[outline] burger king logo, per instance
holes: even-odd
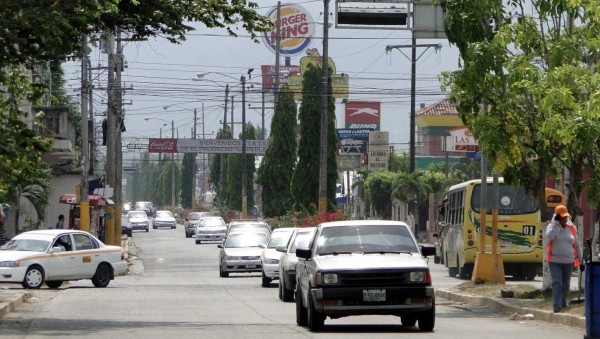
[[[312,42],[312,38],[315,28],[315,24],[309,12],[299,5],[291,4],[281,6],[280,15],[281,20],[280,29],[281,40],[279,53],[284,56],[293,56],[301,54],[309,47]],[[273,23],[273,29],[262,34],[264,44],[273,52],[276,53],[276,28],[275,24],[277,20],[277,6],[267,14]]]

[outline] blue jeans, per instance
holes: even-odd
[[[573,268],[573,263],[567,264],[556,263],[550,262],[549,266],[551,274],[552,282],[553,305],[554,311],[558,311],[567,306],[566,297],[567,299],[570,288],[570,284],[571,276]]]

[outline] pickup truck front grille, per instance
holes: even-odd
[[[374,272],[348,272],[340,274],[340,286],[360,286],[364,287],[371,286],[396,286],[400,284],[413,284],[409,282],[409,272],[401,271],[376,271]]]

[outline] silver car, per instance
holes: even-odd
[[[268,244],[269,236],[262,232],[250,233],[252,232],[245,232],[243,233],[230,233],[222,244],[217,245],[221,249],[219,255],[219,269],[220,277],[228,277],[230,273],[239,272],[262,272],[260,257],[262,250],[259,246]]]
[[[153,221],[153,229],[157,229],[159,227],[168,227],[172,229],[176,229],[176,220],[172,213],[170,211],[164,210],[160,210],[156,212],[156,215]]]
[[[293,301],[294,297],[294,291],[296,283],[296,266],[298,259],[295,252],[297,247],[301,242],[306,241],[312,236],[311,232],[315,231],[315,227],[307,227],[305,228],[296,228],[293,233],[289,241],[286,245],[276,247],[276,250],[282,254],[280,258],[278,267],[279,273],[279,299],[286,302]]]
[[[127,216],[132,230],[145,230],[147,233],[149,230],[149,220],[147,215],[145,211],[139,211],[135,210],[137,211],[132,211],[128,212]]]
[[[195,235],[195,244],[201,244],[202,241],[222,241],[225,239],[226,229],[226,223],[222,217],[214,216],[207,217],[201,217],[196,228]]]
[[[276,228],[271,234],[270,240],[263,250],[261,255],[262,273],[262,280],[261,287],[269,287],[272,280],[275,279],[279,279],[279,261],[282,253],[277,251],[275,247],[287,244],[295,228]]]

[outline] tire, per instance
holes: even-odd
[[[413,316],[402,316],[401,319],[402,326],[411,327],[411,326],[415,326],[417,322],[417,319]]]
[[[284,282],[286,278],[282,277],[280,279],[280,286],[282,286],[282,300],[285,302],[290,302],[294,300],[294,291],[292,288],[291,290],[286,287]]]
[[[58,289],[63,283],[63,281],[46,281],[46,285],[50,288],[53,289]]]
[[[434,262],[435,264],[439,264],[441,260],[441,259],[440,257],[436,255],[435,257],[434,255]]]
[[[263,270],[262,275],[262,279],[261,286],[264,287],[270,287],[271,279],[267,277]]]
[[[449,277],[455,277],[459,272],[459,268],[457,267],[448,267],[448,271]],[[448,256],[446,252],[446,254],[446,259]],[[457,266],[458,264],[458,258],[457,260]],[[446,263],[448,263],[447,260]]]
[[[97,268],[96,272],[92,278],[92,282],[94,286],[100,288],[104,288],[108,286],[111,278],[111,269],[109,265],[104,263],[101,263]]]
[[[465,280],[470,279],[472,276],[473,269],[473,265],[469,264],[464,264],[459,270],[459,278]]]
[[[132,237],[132,232],[130,229],[127,233],[128,238],[129,237]]]
[[[39,289],[43,285],[44,281],[44,275],[45,277],[44,271],[42,267],[38,265],[32,265],[27,269],[22,285],[24,288],[31,289]]]
[[[282,289],[283,289],[282,283],[282,279],[281,278],[278,286],[278,295],[279,299],[283,301],[283,293]]]
[[[157,229],[157,227],[155,226],[153,226],[153,229]]]
[[[185,234],[186,238],[190,238],[191,236],[187,231]]]
[[[312,298],[309,293],[307,300],[308,302],[307,309],[307,327],[312,331],[319,331],[323,329],[325,319],[325,315],[317,311],[314,305]]]
[[[425,332],[429,332],[433,331],[435,324],[435,298],[432,302],[433,304],[431,309],[422,313],[418,320],[418,326],[421,331]]]
[[[296,291],[295,300],[296,298],[296,322],[298,326],[303,326],[307,325],[307,309],[303,306],[302,301],[302,296],[299,287]]]
[[[176,226],[172,226],[174,227],[171,227],[171,229],[176,229]]]
[[[149,226],[148,229],[147,227],[145,231],[148,232],[149,232]]]
[[[195,244],[201,244],[201,241],[199,240],[195,240]]]
[[[223,278],[225,277],[229,277],[229,273],[224,271],[223,270],[222,266],[220,264],[219,266],[219,276]]]

